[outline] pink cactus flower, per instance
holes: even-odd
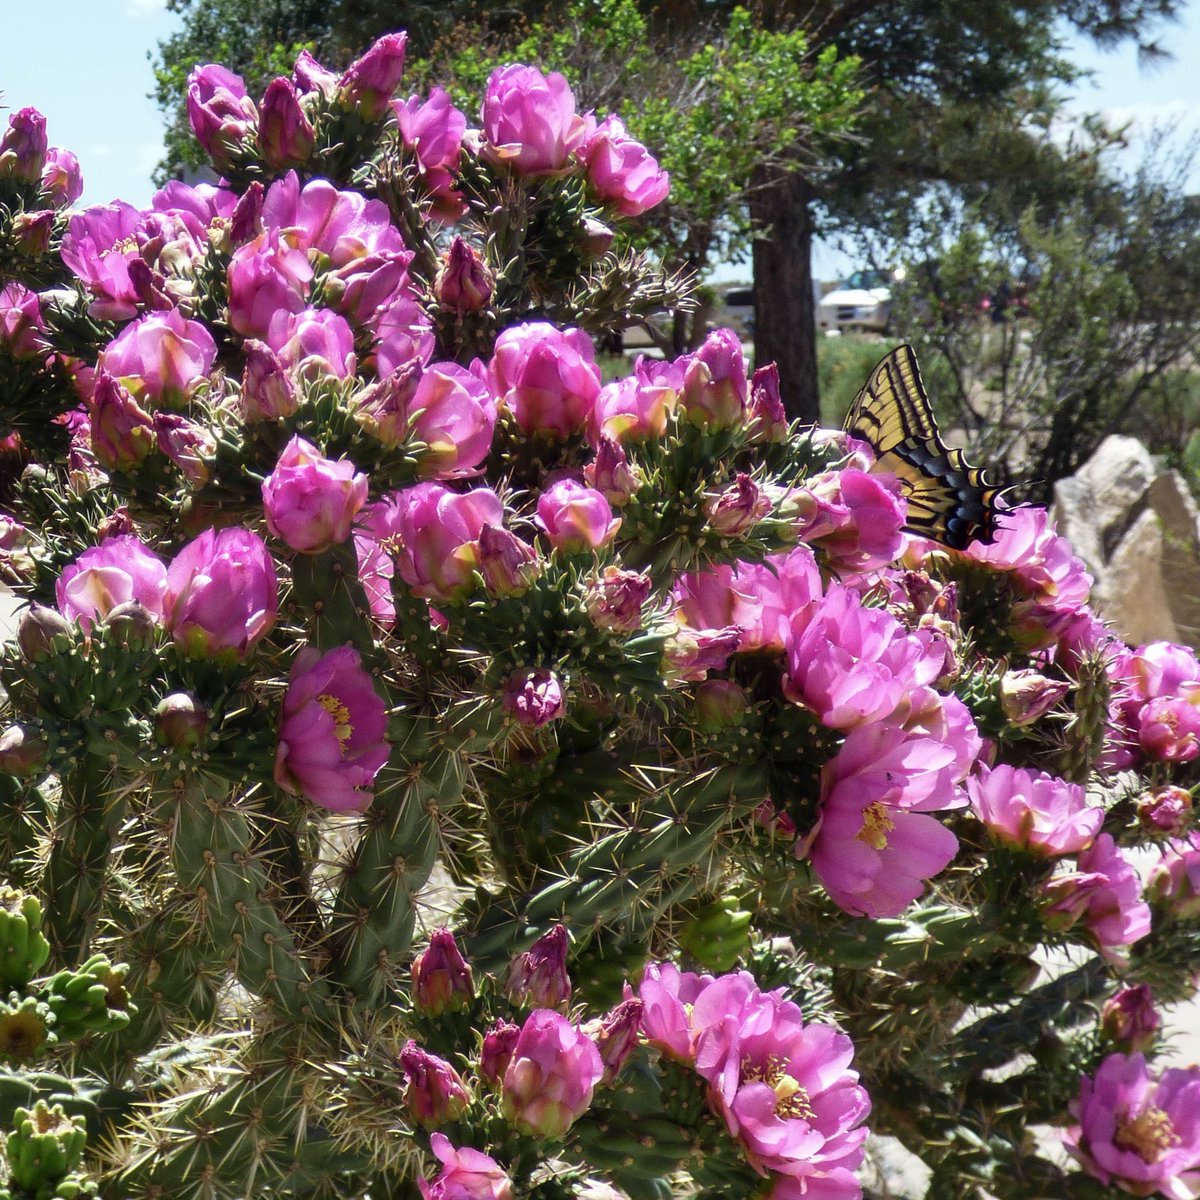
[[[1083,1077],[1078,1101],[1071,1108],[1079,1123],[1063,1135],[1067,1149],[1095,1179],[1138,1197],[1159,1194],[1172,1200],[1193,1200],[1200,1192],[1200,1067],[1172,1068],[1153,1079],[1141,1054],[1127,1056],[1119,1053],[1106,1056],[1093,1077]]]
[[[353,375],[356,368],[353,331],[342,315],[327,309],[306,308],[294,314],[284,311],[278,313],[271,321],[266,340],[295,378],[314,379],[329,376],[342,380]]]
[[[500,1089],[504,1075],[507,1070],[520,1034],[520,1027],[510,1021],[498,1020],[487,1030],[482,1043],[479,1060],[480,1075],[495,1089]]]
[[[917,689],[933,683],[944,670],[945,647],[926,630],[910,634],[886,611],[865,607],[854,592],[834,584],[822,599],[793,617],[785,690],[790,699],[808,706],[826,726],[846,730],[894,716],[901,723],[910,711]]]
[[[1193,807],[1191,793],[1180,787],[1168,785],[1150,790],[1139,797],[1137,804],[1138,819],[1144,832],[1156,837],[1171,836],[1180,833]]]
[[[219,530],[208,529],[180,550],[168,567],[168,584],[164,607],[166,626],[188,657],[239,660],[245,658],[273,625],[278,612],[278,585],[274,565],[264,541],[251,531],[236,526]]]
[[[479,561],[479,538],[484,525],[502,525],[504,509],[499,497],[490,489],[482,488],[465,493],[455,493],[438,483],[424,483],[395,493],[396,516],[395,527],[400,539],[395,568],[414,594],[441,604],[453,603],[466,597],[475,586],[475,576]]]
[[[535,177],[556,174],[566,169],[571,154],[580,147],[588,132],[586,121],[576,113],[574,96],[565,78],[556,72],[546,76],[534,67],[516,64],[494,70],[488,81],[482,108],[482,128],[486,140],[485,154],[495,162],[508,166],[519,175]]]
[[[373,798],[372,783],[389,758],[386,705],[376,690],[370,674],[362,668],[358,652],[346,645],[321,654],[315,647],[305,647],[295,658],[283,704],[274,776],[277,783],[292,794],[303,794],[316,805],[337,812],[366,810]]]
[[[186,403],[199,384],[206,382],[216,357],[216,343],[202,321],[186,319],[178,310],[148,314],[126,325],[119,334],[100,354],[99,365],[123,383],[136,398],[154,406],[179,407]]]
[[[669,1058],[688,1063],[694,1062],[697,1032],[692,1021],[697,1000],[714,981],[712,976],[680,971],[675,964],[665,962],[648,964],[636,994],[643,1004],[642,1032],[648,1043]],[[627,984],[624,990],[627,998],[633,993]]]
[[[771,500],[747,474],[738,472],[733,484],[721,491],[710,496],[705,506],[711,528],[722,537],[735,538],[746,533],[771,512],[772,506]]]
[[[352,260],[336,272],[324,277],[325,297],[356,326],[370,327],[377,317],[400,300],[416,298],[408,270],[414,255],[409,251],[386,251],[370,253]]]
[[[250,338],[265,339],[273,321],[279,312],[298,313],[306,307],[314,272],[306,254],[275,233],[265,231],[233,252],[228,271],[228,284],[230,323],[236,331]]]
[[[503,1168],[488,1155],[468,1147],[457,1150],[443,1134],[436,1132],[431,1137],[431,1150],[442,1165],[440,1173],[434,1181],[418,1180],[423,1200],[514,1200],[515,1195],[511,1181]]]
[[[745,421],[748,402],[748,383],[745,363],[740,341],[732,330],[722,329],[711,332],[703,344],[687,361],[680,398],[681,409],[693,423],[713,429],[736,428]]]
[[[577,553],[597,550],[611,542],[620,526],[622,520],[613,517],[612,509],[602,493],[569,479],[563,479],[547,488],[538,499],[536,521],[553,547],[563,553]]]
[[[1180,920],[1193,920],[1200,915],[1200,831],[1192,831],[1187,837],[1170,841],[1151,871],[1147,885],[1147,893],[1169,913]]]
[[[604,1085],[612,1084],[636,1049],[642,1020],[643,1002],[635,997],[623,1001],[603,1017],[592,1022],[584,1029],[594,1041],[604,1064],[604,1074],[600,1082]]]
[[[399,230],[392,225],[387,207],[381,200],[367,198],[355,191],[340,191],[326,179],[313,179],[302,188],[294,170],[271,185],[266,194],[262,215],[264,228],[270,231],[286,231],[287,241],[324,265],[338,271],[354,260],[375,254],[404,252],[406,248]]]
[[[86,550],[71,564],[65,568],[56,583],[56,604],[63,617],[78,621],[84,630],[90,630],[95,622],[103,619],[116,606],[132,601],[139,602],[157,621],[162,619],[167,585],[167,566],[144,542],[132,535],[119,535],[107,538],[99,545]]]
[[[973,810],[997,840],[1040,856],[1057,856],[1076,853],[1092,843],[1103,822],[1104,808],[1088,805],[1084,788],[1043,772],[999,764],[990,770],[985,766],[967,780],[966,786]]]
[[[789,504],[798,511],[797,534],[802,541],[821,549],[835,572],[876,570],[897,559],[904,542],[902,528],[906,519],[906,505],[895,478],[849,469],[817,475],[789,495]]]
[[[59,209],[68,207],[78,200],[83,190],[83,178],[77,156],[69,150],[53,146],[48,148],[41,176],[42,191],[51,205]]]
[[[590,435],[594,444],[600,447],[606,439],[621,445],[629,445],[663,437],[677,406],[679,395],[677,385],[682,383],[669,372],[656,368],[639,358],[633,374],[605,385],[598,394],[590,420]]]
[[[540,564],[536,550],[509,531],[494,525],[484,525],[478,540],[479,549],[478,566],[487,588],[494,596],[505,597],[524,595],[540,571]]]
[[[837,755],[822,769],[820,816],[816,827],[797,846],[797,853],[809,857],[815,873],[836,904],[847,912],[874,917],[894,917],[923,892],[925,881],[942,871],[957,854],[957,837],[927,812],[962,807],[967,801],[955,784],[961,767],[953,744],[915,735],[887,723],[873,723],[852,730]]]
[[[789,424],[780,393],[779,375],[777,365],[770,363],[756,369],[751,378],[749,411],[750,439],[754,443],[786,441]]]
[[[622,121],[617,116],[609,116],[591,131],[579,149],[579,156],[585,165],[588,183],[597,197],[623,216],[638,216],[662,202],[669,194],[669,176],[643,145],[629,136]]]
[[[446,223],[453,223],[461,216],[465,208],[462,196],[455,188],[455,174],[458,170],[467,122],[465,115],[451,104],[448,94],[440,88],[433,87],[426,101],[415,95],[404,101],[394,101],[393,106],[403,145],[416,156],[421,181],[432,202],[432,216]]]
[[[17,358],[31,358],[44,357],[50,348],[45,336],[45,323],[41,312],[38,294],[16,281],[11,281],[0,290],[0,340],[11,355]]]
[[[621,445],[606,435],[601,435],[593,462],[587,465],[583,471],[587,484],[602,492],[613,507],[623,507],[641,486],[644,478],[636,464],[630,464]]]
[[[293,71],[293,81],[299,93],[303,95],[317,95],[327,97],[332,96],[336,90],[338,78],[337,74],[323,67],[308,50],[303,50],[296,59]]]
[[[600,391],[600,375],[590,337],[578,329],[560,329],[545,322],[531,322],[507,329],[497,338],[488,374],[498,403],[511,411],[524,434],[543,433],[562,438],[582,430],[590,417]]]
[[[377,338],[372,361],[379,379],[384,379],[411,363],[427,364],[432,358],[436,343],[430,319],[424,308],[409,296],[401,294],[389,304],[376,311],[366,325]]]
[[[544,668],[515,670],[504,683],[502,702],[503,708],[514,716],[522,724],[536,728],[543,726],[561,718],[566,713],[566,703],[561,684],[557,676],[551,671]]]
[[[462,1011],[476,996],[471,967],[463,957],[452,932],[444,928],[433,931],[428,947],[414,959],[412,967],[412,996],[414,1007],[425,1016],[438,1017],[448,1012]]]
[[[1043,885],[1041,891],[1046,902],[1045,919],[1053,929],[1069,929],[1081,923],[1106,959],[1117,964],[1123,962],[1122,949],[1146,936],[1151,930],[1151,912],[1143,897],[1142,884],[1132,864],[1119,850],[1110,834],[1099,833],[1092,845],[1078,854],[1076,871],[1056,876]]]
[[[229,166],[242,144],[254,129],[257,113],[253,101],[248,98],[244,82],[240,76],[218,65],[209,64],[195,67],[188,78],[186,101],[188,116],[193,132],[205,151],[219,169]]]
[[[484,461],[491,448],[497,416],[496,405],[487,387],[484,366],[476,359],[469,369],[452,363],[431,363],[422,372],[408,407],[409,432],[412,439],[426,447],[418,457],[419,470],[423,476],[444,479],[467,473]]]
[[[519,1131],[543,1139],[560,1139],[590,1105],[595,1087],[604,1075],[604,1064],[594,1043],[580,1029],[558,1013],[547,1009],[536,1009],[526,1018],[503,1079],[501,1109],[506,1119]]]
[[[274,471],[261,484],[268,529],[293,549],[303,553],[319,554],[349,539],[355,517],[366,502],[368,489],[368,476],[356,472],[350,459],[329,460],[310,443],[295,434],[282,451]]]
[[[690,1023],[700,1030],[696,1042],[695,1069],[709,1084],[710,1102],[757,1170],[795,1180],[798,1194],[853,1197],[859,1193],[853,1172],[862,1162],[867,1129],[862,1125],[871,1108],[869,1098],[850,1065],[855,1050],[849,1038],[829,1025],[804,1022],[799,1007],[776,992],[762,993],[746,973],[719,977],[697,997]]]

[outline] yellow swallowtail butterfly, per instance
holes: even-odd
[[[896,347],[877,364],[850,408],[844,424],[845,431],[868,443],[876,453],[876,470],[897,476],[907,501],[907,530],[955,549],[963,549],[974,540],[990,543],[996,533],[997,501],[1004,490],[991,484],[981,469],[968,465],[961,449],[947,447],[940,436],[930,402],[922,382],[913,348],[907,344]]]

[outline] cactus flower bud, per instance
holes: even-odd
[[[751,378],[748,416],[751,422],[750,441],[757,443],[765,442],[776,443],[787,440],[789,422],[781,399],[778,368],[774,362],[756,369]]]
[[[55,214],[52,210],[41,210],[34,212],[19,213],[13,220],[11,228],[15,245],[19,252],[30,257],[36,257],[45,253],[48,248],[53,227]]]
[[[21,617],[18,623],[17,642],[23,656],[30,663],[42,662],[74,644],[74,629],[71,623],[59,613],[49,607],[33,604]]]
[[[46,745],[41,740],[30,736],[20,725],[12,725],[0,732],[0,773],[21,777],[27,775],[45,760]]]
[[[257,116],[255,106],[247,95],[243,79],[218,64],[198,65],[190,74],[187,82],[186,105],[190,124],[197,139],[219,170],[228,165],[253,127]]]
[[[209,711],[187,693],[177,692],[168,695],[161,700],[154,710],[156,739],[162,744],[182,749],[196,748],[206,736],[209,726]]]
[[[494,1087],[499,1088],[512,1057],[520,1032],[520,1027],[510,1022],[497,1020],[484,1036],[479,1062],[479,1074]]]
[[[304,164],[312,154],[315,143],[315,131],[300,105],[298,93],[290,80],[280,77],[269,83],[260,105],[258,129],[258,145],[265,161],[276,170]]]
[[[548,1009],[535,1009],[524,1022],[503,1081],[501,1104],[503,1115],[519,1131],[547,1139],[561,1138],[591,1103],[595,1087],[604,1074],[604,1064],[594,1043],[574,1025],[558,1013]]]
[[[159,617],[136,598],[114,606],[105,616],[102,623],[107,639],[112,645],[133,651],[141,651],[153,646],[156,639],[156,629],[159,622]]]
[[[1154,1043],[1161,1025],[1161,1018],[1155,1006],[1152,992],[1148,984],[1121,987],[1105,1004],[1101,1014],[1101,1032],[1120,1053],[1131,1054],[1144,1052]]]
[[[51,205],[56,208],[65,208],[74,203],[82,194],[83,180],[78,159],[74,153],[66,149],[50,146],[47,151],[41,178],[43,192]]]
[[[285,368],[275,352],[266,343],[250,338],[244,345],[246,363],[242,381],[241,418],[249,423],[257,421],[273,421],[295,414],[299,405],[294,386]]]
[[[495,277],[471,245],[460,237],[455,237],[438,271],[434,285],[435,296],[443,308],[459,315],[478,311],[486,307],[492,297]]]
[[[405,1075],[404,1103],[411,1118],[425,1128],[433,1128],[456,1120],[463,1115],[470,1101],[464,1081],[451,1064],[419,1047],[410,1039],[400,1052],[399,1060]]]
[[[20,183],[35,183],[39,181],[44,167],[48,148],[45,118],[36,108],[27,107],[19,110],[11,116],[8,127],[0,138],[0,178],[8,178]]]
[[[91,434],[92,448],[98,462],[107,470],[133,471],[143,463],[158,443],[152,419],[140,406],[121,383],[105,371],[100,369],[97,373],[91,408]]]
[[[159,411],[154,414],[153,422],[159,450],[176,465],[193,488],[201,488],[210,480],[212,472],[211,463],[215,458],[217,450],[216,440],[205,427],[176,413]]]
[[[1049,680],[1036,670],[1008,670],[1001,679],[999,687],[1000,704],[1006,718],[1015,726],[1026,726],[1036,721],[1057,703],[1069,690],[1070,685],[1064,681]]]
[[[229,217],[228,239],[231,247],[240,247],[254,239],[263,231],[262,215],[265,199],[265,189],[262,183],[256,180],[251,183],[237,201]]]
[[[370,122],[378,120],[388,111],[388,104],[402,77],[407,34],[400,32],[385,35],[377,40],[364,54],[350,65],[338,80],[338,95],[344,105],[357,111],[364,121]]]
[[[1137,804],[1138,819],[1144,832],[1151,836],[1174,836],[1181,832],[1186,818],[1193,805],[1191,793],[1183,788],[1171,785],[1153,789],[1139,797]]]
[[[695,723],[702,731],[714,733],[740,725],[745,718],[749,705],[746,691],[732,680],[712,679],[698,684],[694,692]]]
[[[538,557],[535,549],[501,526],[488,524],[483,527],[478,538],[478,567],[489,590],[498,597],[520,596],[526,592],[539,571]]]
[[[502,700],[503,708],[513,714],[519,722],[536,728],[547,724],[563,716],[566,706],[560,682],[554,673],[543,668],[514,671],[505,683]]]
[[[591,619],[599,629],[614,632],[633,632],[642,627],[642,610],[652,590],[652,579],[647,575],[610,566],[605,569],[600,577],[589,581],[585,598],[585,606]]]
[[[619,1074],[637,1045],[643,1010],[643,1002],[635,997],[623,1001],[603,1017],[585,1027],[597,1047],[605,1069],[600,1084],[611,1084]]]
[[[100,542],[112,537],[133,534],[134,530],[133,522],[126,505],[120,505],[111,513],[100,519],[96,527],[97,537]]]
[[[462,956],[452,932],[447,929],[439,929],[432,934],[428,948],[414,959],[412,970],[412,996],[414,1007],[427,1016],[437,1017],[452,1011],[460,1011],[468,1007],[474,998],[475,992],[471,967]]]
[[[600,257],[610,250],[615,239],[615,231],[608,225],[594,218],[585,218],[581,226],[581,248],[585,254],[594,257]]]
[[[560,1007],[569,1001],[572,989],[566,966],[569,937],[565,925],[557,925],[532,944],[529,950],[515,958],[511,963],[505,983],[506,994],[515,1005],[546,1009]]]
[[[629,464],[623,446],[614,439],[601,433],[595,459],[584,469],[585,479],[589,485],[602,493],[613,507],[622,507],[639,488],[643,482],[637,467]]]
[[[705,505],[705,509],[711,528],[722,537],[737,537],[747,532],[771,511],[771,501],[747,474],[739,472],[733,484],[724,490],[709,497]]]

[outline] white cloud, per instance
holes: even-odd
[[[125,10],[127,15],[135,17],[148,17],[163,11],[166,5],[166,0],[127,0]]]

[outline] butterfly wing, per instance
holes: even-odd
[[[878,363],[852,405],[844,426],[846,431],[870,444],[876,453],[876,470],[893,474],[899,479],[908,504],[907,529],[955,549],[964,549],[972,540],[993,541],[1000,489],[989,482],[984,471],[967,463],[961,450],[947,447],[941,438],[911,345],[900,345]]]

